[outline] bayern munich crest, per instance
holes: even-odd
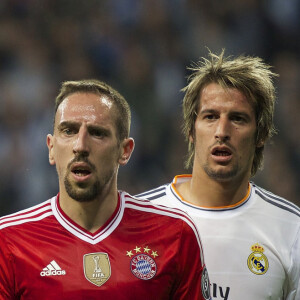
[[[157,266],[155,261],[154,258],[158,256],[157,251],[154,251],[147,247],[147,246],[143,248],[141,247],[135,246],[137,247],[133,250],[127,251],[127,255],[131,258],[130,264],[130,268],[133,275],[140,279],[144,280],[148,280],[152,278],[156,275],[157,270]]]
[[[268,270],[269,266],[269,264],[268,260],[266,256],[263,252],[264,252],[264,248],[260,245],[257,243],[251,246],[251,250],[253,251],[249,256],[247,262],[248,267],[252,273],[256,274],[257,275],[261,275],[265,274]]]

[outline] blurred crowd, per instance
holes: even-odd
[[[86,1],[72,0],[1,0],[0,5],[0,178],[0,216],[43,201],[56,194],[58,190],[55,168],[49,165],[46,135],[52,132],[54,99],[62,81],[89,78],[95,78],[105,81],[121,92],[131,105],[133,115],[131,136],[136,139],[136,148],[129,164],[119,170],[119,187],[134,194],[171,181],[174,175],[191,172],[183,168],[187,147],[181,132],[181,102],[183,95],[180,89],[184,87],[189,72],[186,68],[202,56],[206,56],[208,47],[212,52],[220,53],[224,47],[228,56],[242,54],[260,56],[268,63],[274,66],[273,71],[281,75],[275,82],[278,98],[275,117],[278,133],[266,147],[264,168],[253,180],[261,186],[299,205],[300,151],[300,99],[300,0],[150,0],[90,0]]]

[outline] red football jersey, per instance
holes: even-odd
[[[46,202],[0,219],[0,291],[1,299],[107,299],[164,299],[209,299],[209,287],[208,278],[204,263],[201,242],[196,227],[188,215],[179,210],[156,205],[133,197],[124,192],[120,192],[118,205],[113,215],[98,231],[92,234],[73,222],[60,208],[58,197],[54,197]]]

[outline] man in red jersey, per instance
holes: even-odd
[[[117,190],[117,180],[118,166],[127,164],[134,147],[134,140],[129,138],[130,112],[128,104],[120,94],[105,83],[94,80],[64,82],[60,94],[56,97],[55,110],[54,133],[47,136],[50,165],[56,165],[59,182],[59,194],[55,197],[35,206],[0,219],[0,299],[148,299],[210,299],[208,274],[205,267],[200,238],[193,222],[188,215],[177,209],[166,208],[152,204],[146,200],[138,200],[126,193]]]

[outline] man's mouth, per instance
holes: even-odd
[[[77,177],[81,177],[83,178],[89,176],[92,172],[92,170],[89,164],[85,163],[77,162],[79,163],[74,163],[72,167],[71,168],[71,172]]]
[[[230,160],[231,162],[232,156],[232,151],[229,147],[225,146],[216,146],[212,149],[211,154],[215,162],[223,164],[225,163],[227,164]]]
[[[214,150],[212,154],[216,156],[230,156],[231,154],[229,151],[225,150]]]
[[[91,172],[88,170],[78,169],[73,170],[71,171],[78,176],[83,176],[81,177],[89,175]]]

